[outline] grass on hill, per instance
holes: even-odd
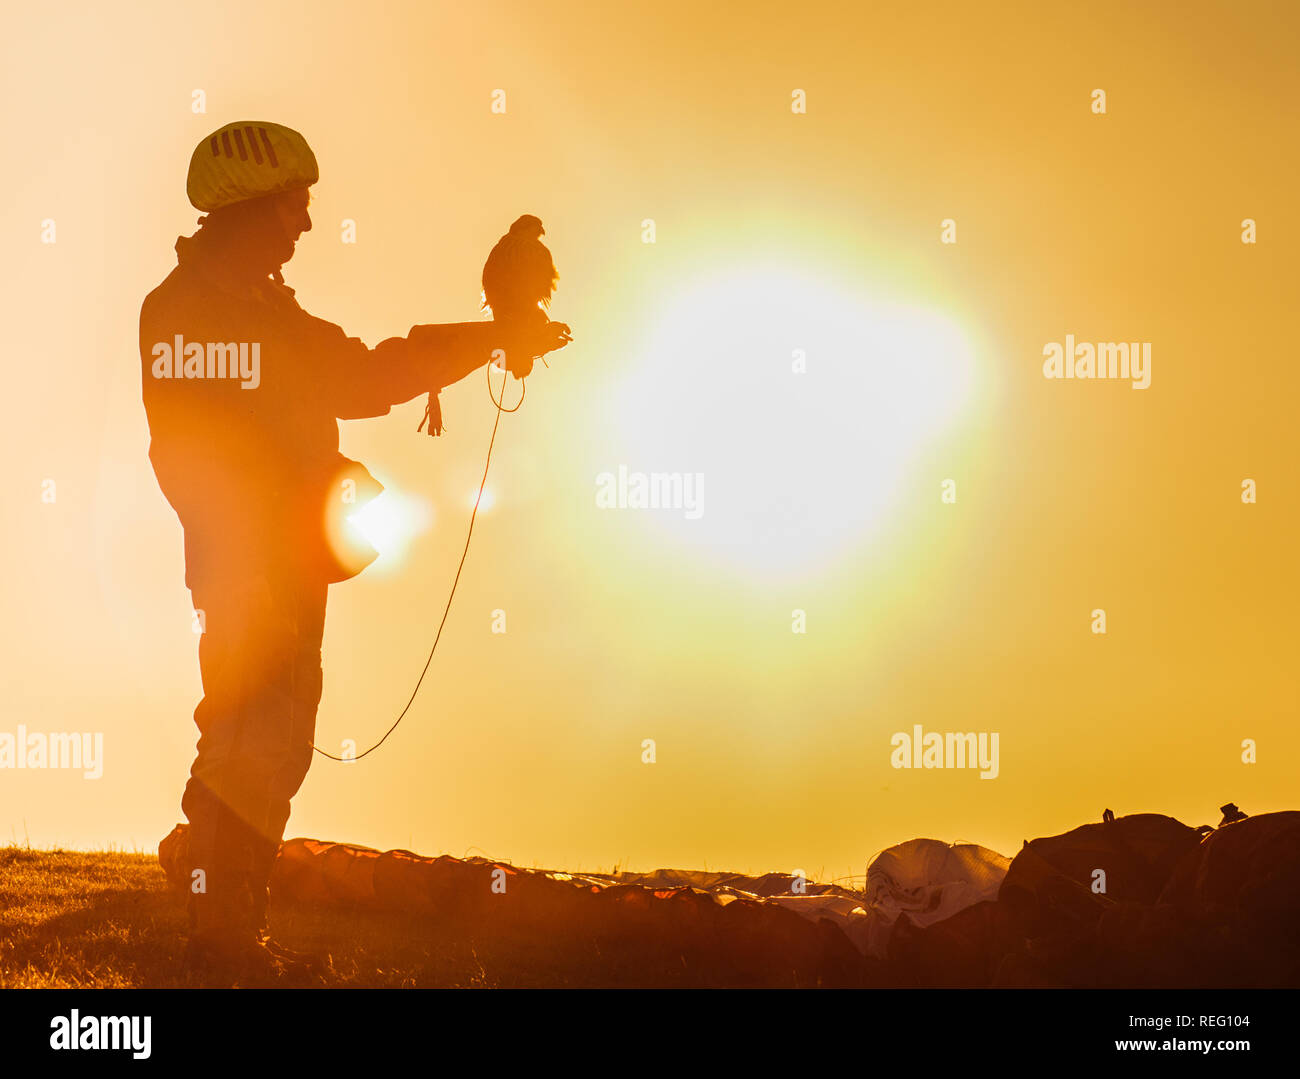
[[[329,985],[341,987],[681,987],[737,984],[794,987],[804,983],[798,972],[774,967],[739,982],[734,973],[702,966],[652,940],[596,941],[578,925],[568,934],[468,933],[463,925],[440,924],[436,917],[343,909],[272,906],[270,922],[278,940],[292,948],[330,953],[335,971]],[[157,858],[146,854],[33,850],[12,846],[0,848],[0,988],[173,988],[199,985],[182,972],[186,922],[185,903],[170,891]]]

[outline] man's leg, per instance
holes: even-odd
[[[240,947],[256,939],[265,911],[266,885],[288,814],[288,800],[301,784],[311,757],[310,745],[320,690],[320,650],[326,586],[302,587],[289,582],[258,580],[224,583],[218,588],[196,590],[195,605],[204,612],[204,634],[199,646],[205,696],[194,714],[200,730],[198,752],[182,804],[191,825],[192,864],[205,872],[207,888],[192,895],[192,922],[196,940],[203,946]]]
[[[249,779],[241,765],[240,747],[246,725],[256,721],[257,688],[271,673],[262,658],[266,652],[271,603],[269,587],[263,580],[225,581],[209,589],[195,589],[194,602],[202,620],[199,654],[204,696],[193,715],[200,732],[197,754],[181,804],[190,824],[190,856],[196,879],[191,881],[191,933],[195,938],[234,934],[248,922],[250,903],[246,881],[252,858],[246,822],[250,805]]]
[[[258,838],[254,848],[250,887],[259,931],[265,932],[267,900],[272,869],[290,813],[290,801],[300,788],[312,762],[316,719],[322,691],[321,649],[328,585],[312,583],[297,586],[292,597],[294,624],[294,646],[289,659],[283,704],[288,717],[288,724],[259,728],[253,735],[254,754],[270,763],[263,792],[263,814],[257,828]]]

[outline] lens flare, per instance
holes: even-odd
[[[383,493],[347,518],[349,527],[354,528],[380,554],[372,569],[392,568],[401,562],[412,540],[427,529],[432,521],[432,512],[428,503],[422,499],[396,491],[387,485]]]

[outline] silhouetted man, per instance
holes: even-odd
[[[459,380],[505,348],[511,371],[525,372],[534,358],[567,342],[567,326],[545,321],[511,333],[492,321],[419,326],[372,349],[300,307],[279,272],[310,225],[308,187],[319,179],[315,157],[300,133],[268,122],[242,122],[223,127],[197,146],[186,183],[191,203],[205,214],[195,235],[177,240],[178,265],[143,303],[140,327],[143,397],[151,434],[150,457],[160,486],[184,527],[186,578],[203,631],[198,648],[204,695],[194,714],[201,738],[181,806],[190,822],[190,861],[197,871],[190,901],[190,965],[233,977],[280,971],[293,955],[270,940],[266,926],[267,884],[294,796],[308,771],[322,684],[321,648],[328,585],[355,575],[376,556],[372,549],[343,541],[340,520],[381,489],[363,466],[340,455],[337,420],[385,415],[392,405]]]

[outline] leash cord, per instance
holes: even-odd
[[[496,407],[496,415],[489,443],[482,477],[470,519],[464,546],[432,647],[409,699],[393,723],[379,740],[363,752],[353,757],[336,756],[322,749],[312,741],[311,748],[320,755],[334,761],[346,763],[362,759],[382,746],[406,716],[420,689],[431,664],[443,631],[467,556],[477,514],[484,491],[496,436],[502,414],[515,412],[522,406],[527,386],[521,381],[522,392],[519,402],[512,408],[507,409],[503,407],[505,385],[508,380],[508,373],[503,372],[502,394],[500,401],[493,393],[490,374],[493,364],[489,363],[486,367],[488,393]]]

